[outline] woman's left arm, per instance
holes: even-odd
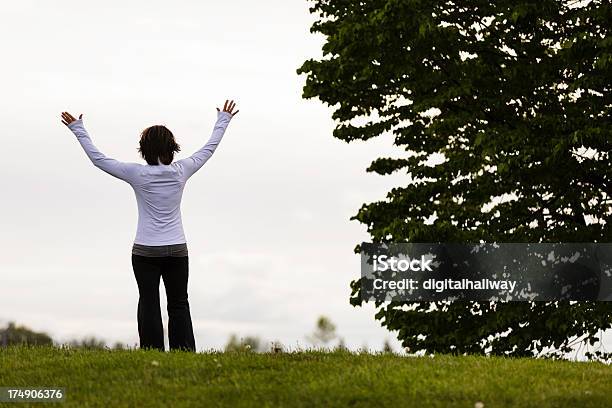
[[[87,155],[94,165],[109,174],[120,179],[132,184],[135,179],[137,172],[137,168],[141,166],[136,163],[129,163],[121,162],[115,159],[107,157],[96,148],[83,124],[82,117],[82,113],[77,120],[70,113],[62,112],[62,121],[74,134]]]

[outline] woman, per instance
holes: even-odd
[[[149,127],[142,132],[138,150],[147,163],[146,165],[122,162],[107,157],[94,146],[83,124],[82,115],[77,119],[67,112],[62,112],[62,122],[74,133],[85,152],[95,166],[115,177],[128,182],[134,190],[138,208],[138,220],[137,231],[132,250],[132,264],[139,291],[137,318],[141,348],[153,348],[164,351],[164,344],[159,295],[159,281],[163,279],[167,297],[169,344],[171,350],[183,350],[196,351],[187,293],[188,273],[188,252],[182,225],[180,207],[183,190],[186,182],[212,155],[220,142],[231,119],[236,114],[234,101],[226,101],[222,111],[217,108],[217,120],[210,138],[204,146],[190,157],[173,162],[174,154],[181,150],[171,131],[160,125]]]

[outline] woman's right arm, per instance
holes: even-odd
[[[232,112],[236,105],[233,101],[226,101],[222,111],[217,108],[217,119],[211,136],[204,146],[188,158],[176,161],[177,166],[182,169],[185,180],[192,176],[196,172],[208,161],[218,146],[224,134],[226,129],[234,115],[238,114],[238,111]]]

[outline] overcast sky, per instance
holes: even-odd
[[[405,183],[407,176],[383,177],[364,173],[370,161],[383,154],[395,154],[389,137],[367,143],[347,144],[332,138],[331,110],[316,100],[301,100],[304,79],[294,72],[305,59],[320,57],[322,38],[308,32],[312,21],[306,1],[163,2],[159,1],[130,1],[82,2],[61,0],[4,2],[0,12],[2,159],[0,310],[0,326],[11,320],[51,334],[57,340],[93,335],[107,341],[134,344],[138,341],[136,321],[137,289],[129,257],[136,229],[137,209],[132,187],[92,166],[74,137],[59,121],[60,111],[80,112],[96,146],[104,153],[121,161],[142,162],[136,151],[139,132],[152,124],[166,124],[183,147],[177,159],[187,157],[208,139],[216,116],[215,108],[226,98],[237,100],[239,109],[214,157],[188,182],[182,202],[183,221],[190,254],[190,302],[198,349],[222,347],[232,332],[240,336],[255,335],[291,346],[308,345],[304,336],[312,331],[319,314],[331,318],[349,347],[366,346],[379,349],[385,339],[395,338],[374,320],[374,309],[349,306],[349,282],[359,275],[359,258],[352,252],[356,244],[369,238],[363,225],[349,219],[363,203],[381,199],[393,185]],[[165,325],[167,315],[162,297]]]

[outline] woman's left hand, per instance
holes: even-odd
[[[62,112],[61,117],[62,115],[62,123],[66,125],[67,126],[73,122],[77,120],[71,114],[67,112]],[[82,119],[83,114],[80,114],[79,119]]]

